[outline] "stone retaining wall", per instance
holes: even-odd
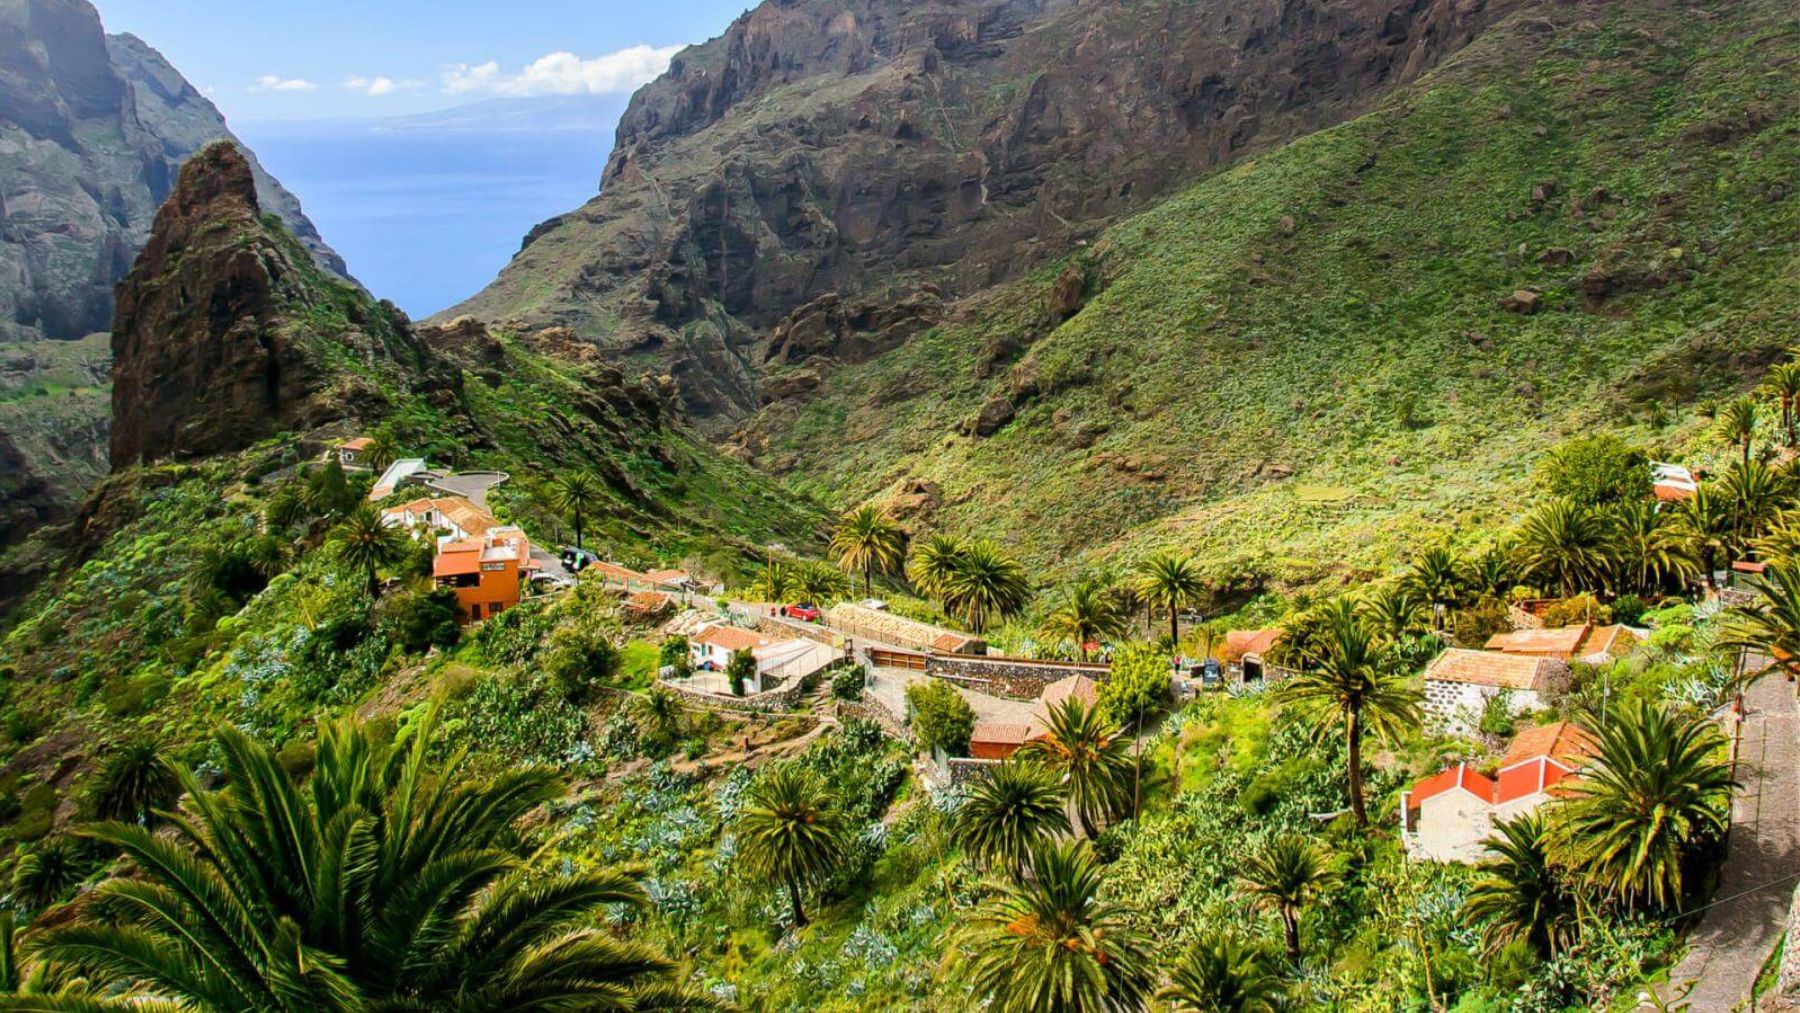
[[[991,770],[1002,762],[997,760],[957,757],[946,760],[942,765],[947,774],[950,786],[957,787],[985,779]]]
[[[838,700],[836,704],[836,714],[841,719],[859,719],[871,721],[880,726],[887,734],[910,743],[913,739],[908,729],[888,711],[886,707],[879,703],[865,698],[857,701]]]
[[[713,709],[738,712],[777,712],[791,710],[816,687],[819,681],[834,665],[818,671],[791,684],[761,693],[741,696],[724,696],[696,689],[684,684],[684,680],[657,679],[658,685],[668,689],[690,702]]]
[[[1097,681],[1105,681],[1110,670],[1108,665],[986,656],[931,654],[926,659],[926,674],[960,684],[970,689],[996,696],[1025,701],[1037,700],[1048,685],[1074,675],[1084,675]]]

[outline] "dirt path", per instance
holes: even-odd
[[[1671,973],[1666,994],[1679,998],[1682,987],[1693,984],[1683,1000],[1694,1013],[1728,1013],[1748,1001],[1759,972],[1782,935],[1796,876],[1800,871],[1800,716],[1793,685],[1778,677],[1767,677],[1746,692],[1746,715],[1740,735],[1737,778],[1744,786],[1734,800],[1728,853],[1714,903],[1690,935],[1688,953]]]

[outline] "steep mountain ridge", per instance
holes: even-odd
[[[1536,461],[1566,435],[1616,429],[1670,459],[1723,466],[1711,441],[1699,441],[1708,400],[1741,389],[1800,334],[1800,99],[1792,86],[1800,58],[1800,22],[1777,0],[1553,4],[1502,19],[1473,44],[1366,116],[1241,163],[1112,228],[1078,254],[963,304],[953,318],[879,358],[841,368],[805,394],[768,406],[738,436],[744,456],[837,504],[888,502],[915,531],[975,532],[999,538],[1058,573],[1113,566],[1164,544],[1196,550],[1221,584],[1364,579],[1432,540],[1491,530],[1516,514]]]
[[[0,0],[0,440],[8,444],[9,475],[0,484],[0,546],[18,540],[43,519],[66,519],[81,496],[106,471],[108,400],[104,385],[67,368],[71,351],[42,345],[46,341],[98,343],[90,335],[107,330],[113,314],[113,291],[149,234],[155,211],[170,191],[181,163],[212,139],[235,140],[218,110],[148,45],[131,35],[106,36],[95,8],[84,0]],[[344,277],[345,263],[319,236],[297,201],[246,152],[261,207],[278,215],[322,269]]]
[[[713,40],[679,53],[666,74],[637,93],[621,124],[599,195],[579,210],[540,225],[491,287],[450,312],[534,326],[567,325],[617,360],[672,373],[691,413],[718,434],[769,399],[763,377],[797,357],[769,341],[807,318],[825,322],[776,393],[803,391],[840,360],[880,354],[938,320],[935,309],[896,322],[886,306],[957,298],[1006,281],[1222,163],[1355,115],[1463,46],[1513,0],[1246,0],[1200,5],[1148,2],[1090,4],[1059,0],[939,0],[923,4],[796,2],[762,3]],[[877,337],[858,330],[858,320],[886,321]],[[852,307],[849,313],[822,312],[821,298]]]
[[[377,417],[391,407],[367,374],[431,398],[441,410],[458,407],[461,376],[420,342],[391,307],[370,307],[317,270],[276,222],[264,220],[249,162],[231,141],[212,142],[182,167],[177,184],[157,214],[150,234],[130,273],[121,281],[111,333],[113,358],[111,464],[114,470],[169,457],[196,458],[238,451],[278,432],[312,429],[346,419]],[[334,367],[346,357],[362,366],[358,372]]]

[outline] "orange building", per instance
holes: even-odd
[[[463,621],[480,621],[519,603],[526,574],[532,567],[527,536],[519,527],[492,527],[481,536],[459,539],[447,538],[440,541],[434,564],[434,576],[438,587],[452,589],[456,596]]]

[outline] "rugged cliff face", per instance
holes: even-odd
[[[75,338],[106,329],[112,313],[112,286],[125,275],[148,233],[155,210],[168,193],[180,164],[209,140],[233,138],[220,113],[153,50],[132,36],[106,37],[95,9],[83,0],[0,0],[0,339]],[[251,161],[252,171],[269,210],[279,214],[328,270],[342,274],[344,262],[325,246],[295,200]]]
[[[146,240],[156,208],[167,197],[181,163],[211,140],[233,138],[218,110],[150,47],[131,35],[106,36],[95,8],[83,0],[0,0],[0,437],[8,446],[8,475],[0,487],[0,546],[24,534],[40,521],[65,518],[106,466],[109,413],[102,358],[98,383],[88,378],[87,345],[103,347],[113,311],[113,290]],[[301,212],[300,205],[245,152],[262,208],[277,214],[323,269],[342,276],[346,268]]]
[[[196,457],[231,452],[279,432],[310,429],[336,420],[377,415],[387,406],[386,387],[452,395],[461,376],[438,360],[411,332],[399,314],[324,276],[284,230],[263,218],[249,162],[233,144],[215,141],[183,166],[174,190],[157,214],[147,243],[117,291],[117,310],[111,326],[113,359],[111,463],[115,469],[165,457]]]
[[[619,358],[638,360],[674,374],[689,410],[717,431],[834,362],[837,347],[809,345],[813,365],[796,369],[793,312],[825,296],[851,303],[955,299],[1017,275],[1096,233],[1104,224],[1236,157],[1358,114],[1465,44],[1510,0],[1234,0],[1211,4],[1079,3],[1072,0],[936,0],[932,2],[770,0],[739,19],[719,38],[681,53],[664,76],[638,93],[621,123],[599,196],[581,209],[539,226],[495,284],[452,313],[572,328]],[[855,357],[894,338],[836,329]],[[768,371],[778,372],[776,390],[760,390]]]

